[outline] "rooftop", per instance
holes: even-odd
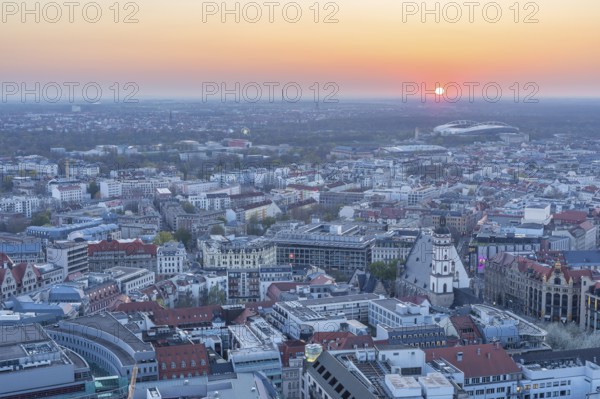
[[[112,335],[122,341],[127,343],[133,351],[138,352],[154,351],[154,350],[151,344],[144,342],[118,321],[112,313],[101,313],[96,315],[85,316],[70,320],[60,323],[65,323],[65,327],[67,328],[68,324],[76,324],[88,327],[91,329],[97,329]]]
[[[426,357],[426,361],[430,362],[436,359],[442,359],[451,364],[463,372],[466,378],[493,376],[498,375],[519,373],[520,369],[517,365],[504,349],[494,344],[484,344],[482,345],[474,345],[429,349],[425,349]]]
[[[367,301],[380,300],[381,296],[376,294],[368,293],[363,294],[358,294],[338,296],[334,297],[330,297],[315,299],[309,299],[300,301],[301,304],[307,307],[314,306],[331,304],[351,302],[362,301]]]

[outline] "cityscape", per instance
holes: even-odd
[[[29,152],[25,146],[1,157],[2,193],[0,200],[0,267],[3,397],[128,397],[164,397],[262,396],[288,398],[490,398],[593,397],[600,382],[600,325],[598,303],[600,296],[600,139],[574,140],[571,132],[544,135],[499,121],[450,120],[435,126],[419,125],[393,139],[342,140],[347,128],[316,132],[332,138],[314,149],[296,141],[266,144],[257,130],[274,123],[304,126],[338,118],[376,118],[399,105],[392,102],[314,108],[314,104],[256,109],[219,104],[211,106],[192,103],[154,103],[116,112],[113,106],[58,106],[54,109],[13,108],[1,122],[14,135],[57,131],[56,146]],[[113,138],[132,142],[86,146],[78,142]],[[138,140],[136,130],[148,129],[147,137]],[[89,137],[74,137],[79,130],[90,130]],[[415,120],[426,121],[416,109]]]
[[[600,399],[600,57],[596,54],[600,3],[522,2],[360,2],[146,1],[140,2],[1,2],[0,7],[0,275],[0,399]]]

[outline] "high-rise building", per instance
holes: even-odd
[[[83,273],[88,271],[88,244],[85,242],[63,241],[58,241],[47,246],[47,261],[60,266],[63,270],[63,274],[64,278],[73,273],[79,272]]]
[[[339,271],[349,276],[357,269],[364,270],[371,261],[371,252],[375,239],[375,234],[361,231],[360,226],[356,225],[332,225],[316,223],[304,226],[292,231],[281,231],[273,238],[277,246],[277,264],[283,264],[290,263],[299,268],[305,268],[313,266],[330,271]]]

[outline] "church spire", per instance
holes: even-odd
[[[446,225],[446,216],[447,215],[443,214],[440,216],[439,223],[439,227],[435,229],[435,234],[440,235],[446,235],[450,234],[450,232]]]

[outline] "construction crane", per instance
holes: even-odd
[[[132,373],[130,382],[129,387],[129,391],[127,399],[133,399],[135,388],[138,369],[138,367],[136,363],[132,369]]]

